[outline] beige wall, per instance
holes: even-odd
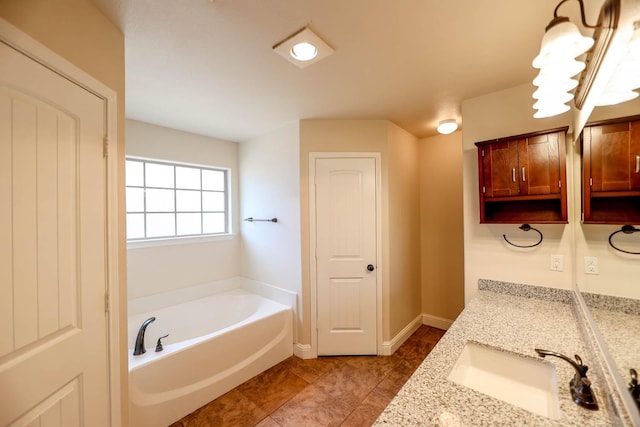
[[[628,255],[619,253],[611,248],[608,243],[608,236],[614,231],[620,229],[620,225],[609,225],[581,224],[581,210],[576,208],[574,217],[576,245],[575,262],[576,282],[580,290],[596,293],[640,299],[640,286],[638,286],[638,278],[640,274],[640,264],[637,256]],[[640,114],[640,97],[636,100],[609,107],[598,107],[592,113],[589,121],[597,121],[623,117],[635,116]],[[574,179],[578,184],[573,194],[572,202],[577,206],[581,206],[581,193],[580,189],[581,169],[580,144],[576,144],[574,148]],[[637,251],[639,239],[637,234],[623,237],[619,234],[614,237],[620,246],[632,251]],[[599,275],[584,274],[584,256],[598,257]]]
[[[526,84],[464,101],[462,107],[464,122],[463,134],[464,218],[465,300],[469,301],[476,293],[478,278],[500,280],[569,289],[573,286],[573,271],[571,267],[573,243],[572,228],[568,225],[536,225],[544,234],[543,244],[531,249],[512,248],[504,242],[501,235],[505,234],[515,240],[522,236],[523,244],[537,237],[525,235],[517,229],[518,225],[502,224],[479,224],[478,163],[474,142],[566,126],[570,123],[570,113],[546,119],[534,119],[532,105],[533,85]],[[549,271],[551,254],[563,255],[565,265],[563,272]],[[569,195],[573,186],[571,163],[571,150],[567,152],[567,186]],[[574,207],[569,205],[570,216]]]
[[[300,211],[302,270],[303,320],[302,329],[299,333],[300,343],[309,344],[311,340],[310,321],[310,275],[309,257],[310,253],[309,242],[309,181],[308,177],[309,169],[309,152],[380,152],[382,167],[382,234],[382,238],[385,242],[388,235],[387,216],[388,194],[387,153],[387,122],[383,120],[301,120],[300,125]],[[385,284],[389,279],[386,267],[383,271],[383,293]],[[388,259],[383,250],[383,264]],[[389,314],[383,310],[383,318],[387,319]],[[388,331],[383,331],[384,339],[388,336]],[[385,301],[388,296],[382,296]]]
[[[464,307],[464,262],[462,153],[462,132],[459,131],[449,135],[442,135],[421,139],[419,143],[420,183],[420,222],[421,244],[422,309],[424,314],[449,321],[454,321]]]
[[[388,230],[388,262],[384,266],[389,275],[388,296],[382,303],[388,306],[385,311],[389,313],[388,324],[388,334],[385,339],[391,339],[421,314],[420,241],[420,212],[419,147],[417,138],[389,121],[388,126]]]
[[[125,83],[124,60],[124,35],[97,10],[89,0],[2,0],[0,4],[0,16],[115,91],[118,98],[118,121],[119,181],[124,182],[124,115]],[[119,219],[120,240],[119,257],[120,317],[120,332],[123,337],[127,335],[126,308],[127,295],[126,274],[125,218],[123,209]],[[126,340],[121,340],[121,403],[123,419],[123,426],[127,424],[128,395],[127,391],[128,377]],[[119,194],[119,204],[124,207],[124,188]]]
[[[187,239],[183,244],[163,246],[133,245],[128,252],[128,279],[129,299],[160,293],[236,276],[240,274],[239,250],[240,251],[238,214],[239,210],[239,186],[238,143],[231,142],[194,134],[128,119],[126,128],[127,148],[126,154],[130,156],[225,168],[229,169],[231,200],[232,202],[230,212],[234,237],[204,242],[196,239]]]
[[[532,250],[515,250],[502,243],[502,234],[517,235],[516,225],[479,225],[477,152],[473,142],[571,125],[572,119],[570,113],[547,119],[533,119],[532,96],[534,88],[531,84],[527,84],[464,101],[462,108],[464,120],[463,132],[465,251],[465,297],[467,301],[475,294],[478,278],[488,278],[569,289],[576,285],[582,290],[637,298],[639,294],[637,285],[637,263],[627,257],[613,254],[607,243],[608,234],[620,227],[581,224],[581,172],[580,143],[573,140],[578,139],[580,130],[571,129],[567,142],[567,185],[569,225],[558,225],[536,226],[544,232],[545,237],[542,245]],[[596,108],[588,120],[594,121],[640,114],[640,99],[615,106]],[[584,275],[583,256],[595,256],[599,258],[600,275]],[[549,271],[550,254],[560,254],[564,256],[564,272]]]
[[[303,329],[301,276],[300,227],[300,183],[299,124],[295,123],[239,145],[240,179],[240,218],[270,218],[277,217],[278,223],[252,222],[240,221],[242,240],[241,270],[242,276],[292,291],[297,294],[295,333],[295,342],[300,342],[299,332]]]
[[[420,242],[418,142],[414,136],[386,120],[303,120],[300,124],[300,186],[302,253],[302,284],[304,320],[300,338],[302,343],[310,343],[310,308],[308,191],[309,152],[377,152],[381,153],[382,207],[382,243],[383,341],[389,341],[421,313],[420,300]]]

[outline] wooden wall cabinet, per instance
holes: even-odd
[[[510,137],[476,143],[478,151],[480,211],[480,223],[567,223],[566,170],[565,138],[567,127],[548,131]]]
[[[611,121],[590,124],[584,128],[582,135],[582,158],[583,222],[599,224],[640,224],[640,116],[630,118],[618,119]]]

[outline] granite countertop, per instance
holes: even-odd
[[[596,308],[591,308],[590,311],[600,331],[612,357],[615,362],[621,377],[625,380],[630,380],[630,368],[640,372],[640,340],[637,339],[637,335],[640,330],[640,315],[632,314],[616,311],[612,311]]]
[[[630,368],[640,372],[640,340],[637,339],[637,335],[640,330],[640,300],[582,292],[583,297],[609,351],[616,365],[621,378],[626,381],[630,379]]]
[[[446,379],[467,341],[473,341],[540,360],[533,348],[541,348],[561,353],[570,357],[576,354],[580,355],[587,366],[595,366],[596,362],[587,358],[588,352],[581,336],[571,304],[571,292],[567,290],[548,289],[526,286],[516,290],[511,283],[511,288],[498,292],[480,289],[476,297],[467,306],[441,340],[419,367],[380,416],[374,426],[505,426],[524,425],[547,426],[611,426],[606,387],[589,374],[600,410],[590,411],[575,404],[571,399],[568,385],[575,372],[569,363],[554,357],[543,359],[556,365],[560,401],[561,419],[554,420],[541,416],[455,383]],[[539,289],[543,289],[541,295],[532,295]]]

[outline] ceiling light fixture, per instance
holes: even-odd
[[[454,119],[448,119],[440,121],[437,127],[437,131],[441,134],[450,134],[457,130],[458,126],[457,121]]]
[[[291,48],[290,55],[295,59],[299,61],[308,61],[316,57],[318,52],[317,48],[314,45],[307,42],[301,42],[296,44]]]
[[[334,50],[308,27],[305,27],[272,46],[273,50],[282,57],[300,68],[304,68],[323,59],[332,54]]]
[[[562,0],[555,8],[553,18],[545,30],[540,52],[532,62],[533,67],[541,70],[533,83],[537,88],[533,96],[536,100],[534,107],[537,111],[533,117],[549,117],[568,111],[570,107],[569,103],[572,99],[576,109],[587,115],[595,105],[610,105],[628,101],[638,96],[637,90],[640,86],[640,8],[627,0],[605,0],[600,10],[597,25],[586,24],[583,0],[578,0],[582,24],[585,28],[594,29],[593,38],[583,36],[575,25],[571,23],[567,17],[557,16],[558,8],[569,0]],[[575,59],[586,53],[585,62]]]

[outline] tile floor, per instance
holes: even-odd
[[[251,379],[175,423],[169,427],[257,426],[261,427],[370,426],[443,335],[445,331],[422,325],[392,356],[356,356],[322,357],[315,359],[303,360],[293,356]]]

